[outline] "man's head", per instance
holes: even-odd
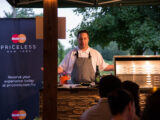
[[[139,98],[139,85],[137,83],[127,80],[128,81],[124,81],[122,84],[122,88],[125,89],[130,92],[133,96],[135,104],[136,112],[137,115],[140,116],[140,111]]]
[[[135,115],[135,108],[133,96],[127,91],[123,89],[118,89],[112,92],[108,95],[108,101],[112,115],[114,116],[112,117],[121,117],[121,119],[126,120],[133,120]]]
[[[77,37],[78,43],[78,47],[82,50],[87,50],[89,41],[89,34],[87,30],[81,30],[80,32],[79,30]]]
[[[111,75],[108,75],[102,78],[101,79],[99,85],[99,91],[100,97],[107,97],[109,93],[118,88],[121,88],[121,80],[115,76]]]

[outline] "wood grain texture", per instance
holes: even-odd
[[[43,120],[56,120],[57,118],[57,79],[57,51],[58,31],[58,27],[57,8],[57,0],[45,0],[43,1],[44,13],[44,87],[43,92],[44,90],[43,105]]]

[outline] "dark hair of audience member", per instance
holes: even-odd
[[[118,88],[121,88],[122,87],[121,80],[117,77],[113,75],[108,75],[102,78],[101,79],[99,85],[99,92],[101,99],[103,97],[107,97],[110,92]]]
[[[139,85],[131,81],[127,80],[127,81],[122,82],[122,88],[123,88],[127,90],[133,95],[134,101],[135,103],[136,115],[140,117],[140,111],[139,98]]]
[[[120,114],[123,113],[124,110],[127,105],[129,105],[129,102],[135,103],[134,102],[133,96],[126,90],[124,89],[118,89],[112,92],[108,95],[108,101],[112,115],[116,115],[120,113]]]
[[[160,120],[160,90],[157,90],[157,91],[147,98],[146,104],[144,110],[142,117],[142,119],[140,120]]]

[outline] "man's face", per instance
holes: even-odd
[[[81,50],[87,50],[88,46],[89,38],[88,39],[88,34],[86,33],[80,33],[78,37],[78,45]]]

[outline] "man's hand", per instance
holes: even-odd
[[[106,71],[113,71],[114,69],[114,65],[109,65],[103,70]]]
[[[62,73],[63,72],[63,68],[62,67],[58,67],[58,73]]]

